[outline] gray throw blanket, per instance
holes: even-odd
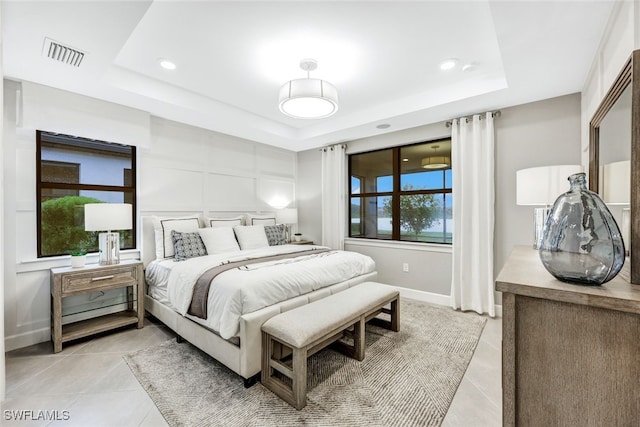
[[[207,313],[208,295],[211,284],[214,278],[225,271],[236,268],[241,268],[246,265],[265,262],[298,257],[306,255],[325,252],[329,252],[329,249],[314,249],[298,252],[270,256],[243,260],[234,262],[228,262],[211,268],[206,271],[199,277],[194,288],[191,304],[187,313],[203,319],[207,319]]]

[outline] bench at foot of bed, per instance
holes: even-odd
[[[281,398],[299,410],[306,406],[307,378],[307,358],[334,342],[339,350],[359,361],[363,360],[365,351],[365,323],[382,312],[390,315],[390,320],[375,319],[377,324],[397,332],[400,325],[399,292],[391,286],[373,282],[367,282],[275,316],[266,321],[262,326],[262,362],[261,383]],[[292,358],[282,359],[277,348],[281,345],[291,350]],[[354,340],[352,345],[339,340],[345,336]],[[287,382],[280,378],[278,374],[287,378]]]

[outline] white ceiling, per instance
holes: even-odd
[[[3,59],[5,77],[39,83],[145,110],[154,115],[296,151],[432,123],[467,114],[501,108],[581,91],[612,8],[613,1],[368,1],[284,2],[262,1],[81,1],[2,1]],[[315,58],[320,65],[310,76],[329,80],[339,91],[340,110],[333,117],[317,120],[297,120],[282,115],[277,108],[278,88],[288,80],[305,76],[298,66],[301,58]],[[88,52],[80,68],[55,62],[41,55],[45,37]],[[460,59],[457,68],[447,72],[439,70],[439,62],[451,57]],[[167,58],[178,64],[175,71],[160,68],[158,58]],[[475,64],[475,71],[461,71],[464,64]],[[391,127],[381,130],[375,126],[384,122]]]

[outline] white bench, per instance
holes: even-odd
[[[266,321],[262,326],[262,366],[261,383],[281,398],[299,410],[306,406],[307,376],[307,358],[334,342],[342,352],[360,361],[364,359],[365,335],[365,323],[371,320],[382,326],[397,332],[400,325],[399,292],[391,286],[373,282],[365,282],[351,288],[275,316]],[[282,346],[291,349],[292,359],[283,358]],[[390,320],[386,321],[375,317],[382,312],[390,315]],[[345,336],[353,339],[352,347],[340,340]],[[291,381],[283,381],[274,371],[286,376]],[[353,331],[348,330],[353,326]]]

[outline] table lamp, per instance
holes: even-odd
[[[119,264],[119,256],[119,233],[113,230],[128,230],[132,228],[132,205],[123,203],[88,203],[84,205],[85,212],[85,231],[103,231],[99,235],[99,265]]]
[[[276,211],[276,222],[280,224],[284,224],[286,228],[285,229],[286,239],[287,243],[291,242],[291,231],[290,226],[298,223],[298,213],[297,208],[285,208]]]
[[[549,166],[530,168],[517,171],[516,177],[517,183],[517,205],[521,205],[544,206],[539,208],[534,208],[534,233],[533,248],[538,250],[542,237],[542,231],[548,215],[550,207],[560,195],[568,191],[569,187],[568,177],[573,174],[583,172],[583,167],[580,165],[557,165],[553,166]]]

